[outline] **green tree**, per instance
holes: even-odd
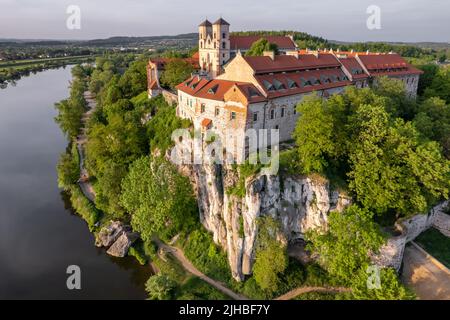
[[[258,285],[264,290],[271,292],[277,291],[280,280],[280,275],[284,272],[288,265],[286,246],[279,242],[276,237],[280,235],[280,228],[277,222],[272,217],[266,216],[258,219],[258,232],[255,262],[253,268],[253,275]]]
[[[449,161],[444,159],[437,144],[432,142],[421,143],[417,131],[410,122],[406,123],[400,118],[390,125],[389,117],[385,110],[380,106],[362,105],[355,114],[352,126],[356,128],[356,135],[353,141],[358,141],[350,151],[350,162],[351,170],[348,174],[350,178],[349,187],[355,194],[357,199],[363,206],[380,214],[395,212],[396,216],[406,216],[426,211],[428,207],[441,197],[447,197],[449,188]]]
[[[162,158],[151,158],[147,156],[136,160],[130,167],[129,173],[123,181],[122,186],[122,194],[120,198],[121,205],[132,215],[131,222],[133,229],[141,233],[141,236],[144,241],[150,241],[153,235],[157,234],[163,238],[167,238],[182,230],[189,230],[194,223],[197,210],[196,201],[188,178],[181,176],[173,165]]]
[[[145,288],[149,296],[149,300],[170,300],[173,296],[173,292],[176,287],[176,283],[165,275],[161,275],[157,274],[159,275],[154,275],[149,278],[145,284]]]
[[[67,152],[62,154],[59,161],[57,166],[58,180],[58,186],[63,189],[67,191],[71,189],[76,183],[80,177],[79,160],[76,144],[73,144],[72,147],[71,152]]]
[[[300,161],[302,168],[305,173],[319,172],[323,172],[328,165],[327,159],[335,153],[334,130],[332,114],[329,111],[328,106],[321,98],[316,95],[312,95],[304,98],[297,109],[301,115],[297,123],[295,131],[293,135],[297,143]]]
[[[450,105],[446,104],[444,100],[436,97],[432,97],[424,101],[419,105],[419,109],[414,121],[416,128],[428,139],[437,141],[441,144],[445,156],[450,160]]]
[[[431,97],[438,97],[446,101],[447,104],[450,104],[450,67],[444,67],[439,69],[439,70],[434,77],[432,82],[430,86],[425,89],[424,96],[428,98]]]
[[[165,69],[162,73],[160,80],[162,86],[172,88],[172,89],[190,77],[190,76],[194,71],[194,67],[188,62],[181,59],[175,58],[165,64]]]
[[[262,56],[265,50],[266,51],[274,51],[276,55],[277,53],[278,55],[278,46],[275,44],[271,43],[266,39],[262,38],[257,41],[253,43],[250,49],[246,52],[246,56]]]
[[[76,79],[72,82],[71,89],[70,98],[61,101],[55,105],[58,112],[58,114],[55,118],[55,120],[66,135],[68,139],[72,140],[79,134],[82,123],[82,116],[86,110],[86,103],[83,95],[85,88],[85,83],[78,79]]]
[[[362,270],[355,275],[352,286],[352,298],[360,300],[411,300],[415,299],[415,294],[403,285],[399,280],[395,270],[391,268],[382,268],[380,271],[380,288],[368,288],[367,283],[368,277],[368,273]]]
[[[383,236],[377,224],[373,222],[373,213],[353,205],[341,213],[335,212],[331,212],[328,219],[328,230],[316,229],[307,232],[306,237],[309,242],[308,249],[318,254],[321,262],[326,268],[330,275],[345,285],[351,285],[355,275],[361,268],[365,270],[370,262],[369,252],[378,252],[380,247],[384,242]]]

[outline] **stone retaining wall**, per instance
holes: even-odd
[[[178,98],[177,94],[171,92],[166,90],[162,90],[162,94],[166,102],[171,105],[176,105],[178,102]]]
[[[400,233],[398,236],[393,236],[387,240],[386,244],[381,247],[379,254],[371,256],[373,263],[382,267],[391,267],[399,271],[402,263],[404,250],[407,243],[412,241],[422,233],[431,227],[434,227],[447,237],[450,237],[450,215],[443,212],[449,203],[449,201],[445,201],[432,209],[428,215],[420,214],[414,216],[410,218],[399,221],[396,226]]]

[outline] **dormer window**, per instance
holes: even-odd
[[[296,82],[291,79],[288,78],[287,81],[289,89],[299,88],[298,87],[298,86]]]
[[[266,90],[270,91],[274,91],[275,89],[275,88],[269,81],[265,80],[264,79],[263,83],[266,89]]]
[[[207,91],[209,95],[210,94],[216,94],[217,91],[219,86],[220,85],[216,84]]]
[[[276,90],[282,90],[286,89],[285,85],[278,80],[276,79],[275,78],[273,83]]]

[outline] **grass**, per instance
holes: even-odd
[[[431,228],[426,231],[416,238],[415,242],[419,244],[423,248],[430,254],[442,263],[447,267],[450,268],[450,238],[445,236],[437,230],[433,228]]]

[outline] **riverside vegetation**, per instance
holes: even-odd
[[[187,273],[173,256],[159,254],[153,237],[168,241],[178,234],[175,245],[183,249],[187,258],[206,275],[251,298],[270,299],[300,286],[343,286],[351,288],[351,292],[330,294],[309,293],[297,298],[324,299],[409,299],[415,296],[400,283],[394,269],[384,269],[381,273],[381,289],[367,291],[366,284],[370,253],[377,251],[385,239],[386,231],[398,218],[425,211],[441,199],[448,197],[449,185],[449,155],[450,107],[446,89],[450,84],[449,70],[426,67],[426,75],[434,74],[421,83],[418,102],[406,99],[400,82],[385,79],[374,89],[348,89],[345,94],[323,100],[315,96],[305,99],[298,107],[301,117],[294,135],[299,147],[281,153],[281,172],[322,176],[344,189],[353,197],[353,204],[341,214],[330,213],[328,231],[317,230],[307,233],[308,249],[320,256],[319,263],[302,264],[287,256],[286,246],[277,240],[277,222],[269,217],[260,218],[255,265],[251,276],[241,283],[232,279],[225,252],[215,244],[199,222],[195,195],[188,178],[180,175],[175,166],[163,157],[172,144],[170,133],[177,128],[191,128],[191,123],[176,117],[174,106],[169,105],[160,97],[148,99],[146,92],[146,59],[112,55],[96,59],[95,68],[87,65],[74,67],[70,98],[57,104],[59,115],[56,120],[71,142],[81,130],[81,118],[86,109],[83,92],[88,89],[96,96],[98,106],[87,125],[86,165],[97,196],[94,204],[83,197],[77,183],[79,176],[79,161],[76,148],[72,142],[58,164],[59,185],[70,194],[75,209],[87,222],[94,233],[111,220],[120,220],[130,224],[142,237],[128,252],[142,263],[151,262],[159,272],[148,280],[146,287],[150,299],[221,299],[228,298],[201,280]],[[236,168],[246,176],[255,174],[259,167],[244,165]],[[231,192],[242,195],[245,185],[239,184]]]

